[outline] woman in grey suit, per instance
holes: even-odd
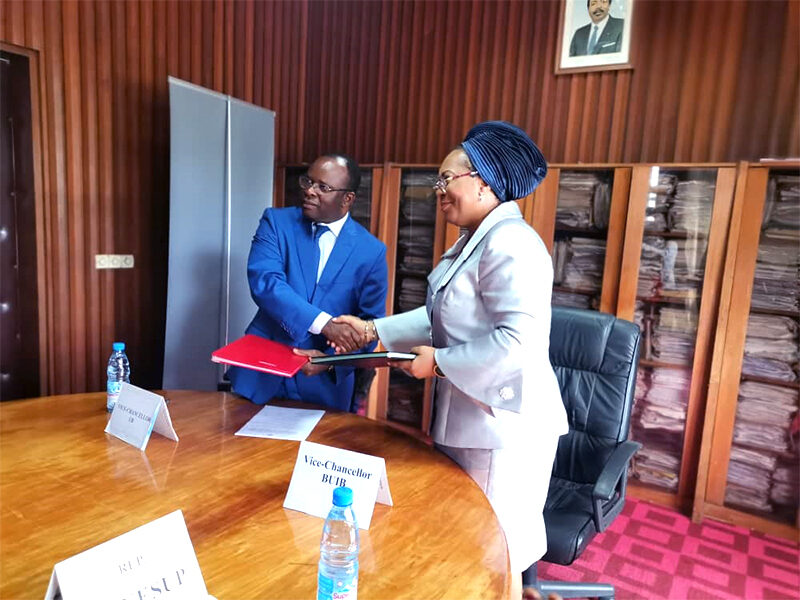
[[[431,434],[436,447],[457,462],[485,491],[505,532],[513,571],[520,574],[514,581],[515,598],[522,594],[521,573],[546,552],[546,537],[542,514],[558,439],[568,428],[557,380],[549,363],[550,303],[553,273],[551,258],[537,233],[524,221],[515,200],[530,194],[546,174],[546,162],[526,132],[507,122],[484,122],[472,128],[461,145],[449,153],[442,163],[434,186],[445,220],[467,230],[430,274],[426,306],[405,313],[367,322],[347,315],[336,320],[349,323],[371,341],[379,339],[387,349],[417,353],[416,360],[395,365],[417,378],[435,376],[432,428]]]

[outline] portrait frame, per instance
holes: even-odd
[[[556,54],[555,74],[561,74],[626,69],[632,69],[631,54],[631,35],[635,0],[588,0],[562,0],[559,18],[558,50]],[[603,28],[597,39],[590,41],[590,33],[593,22],[590,10],[594,11],[595,17],[599,18],[602,13],[602,6],[607,6],[607,16],[601,21]],[[594,49],[590,54],[589,45],[594,40]]]

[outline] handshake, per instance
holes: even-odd
[[[321,332],[327,339],[330,346],[334,348],[337,354],[352,352],[361,348],[369,343],[377,340],[377,334],[373,321],[366,321],[351,315],[342,315],[332,319],[322,328]]]
[[[367,344],[378,340],[377,329],[372,321],[366,321],[351,315],[342,315],[335,318],[330,319],[321,332],[327,339],[330,346],[334,348],[337,354],[352,352],[361,348]],[[435,370],[436,365],[435,361],[434,348],[430,346],[414,346],[410,351],[418,356],[412,361],[390,361],[388,365],[401,369],[411,376],[418,378],[437,376],[444,377],[442,373]],[[328,368],[324,365],[316,364],[309,362],[302,366],[302,372],[306,375],[311,376],[319,374]],[[324,355],[321,351],[316,349],[301,349],[295,348],[293,353],[311,357]]]
[[[352,352],[377,339],[377,333],[373,323],[351,315],[342,315],[328,321],[321,332],[327,339],[330,346],[334,348],[337,354]],[[317,375],[325,371],[328,367],[307,362],[302,368],[302,372],[308,376]],[[314,349],[302,349],[294,348],[294,354],[312,357],[324,355],[321,351]]]

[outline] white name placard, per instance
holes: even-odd
[[[144,450],[153,431],[177,442],[178,437],[173,427],[167,406],[163,397],[128,383],[122,383],[120,394],[107,425],[104,431],[140,449]]]
[[[353,507],[359,528],[368,530],[376,501],[391,506],[392,501],[383,458],[304,441],[300,445],[292,477],[283,506],[325,519],[332,506],[332,493],[334,488],[344,486],[353,489]]]
[[[64,600],[102,600],[205,599],[208,594],[182,513],[178,510],[56,564],[44,600],[52,600],[60,596]]]

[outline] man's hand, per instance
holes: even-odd
[[[308,376],[314,376],[326,371],[329,367],[327,365],[319,364],[312,364],[309,360],[301,369],[302,373]],[[324,353],[315,349],[304,349],[294,348],[293,350],[294,354],[311,357],[324,356]]]
[[[418,346],[411,348],[410,352],[418,355],[414,360],[390,361],[390,366],[398,368],[404,371],[408,374],[416,378],[420,379],[434,376],[433,368],[434,362],[434,348],[430,346]]]
[[[364,345],[363,326],[360,332],[347,323],[340,322],[336,322],[336,319],[330,319],[322,329],[321,332],[328,340],[329,344],[335,348],[338,353],[355,351]]]

